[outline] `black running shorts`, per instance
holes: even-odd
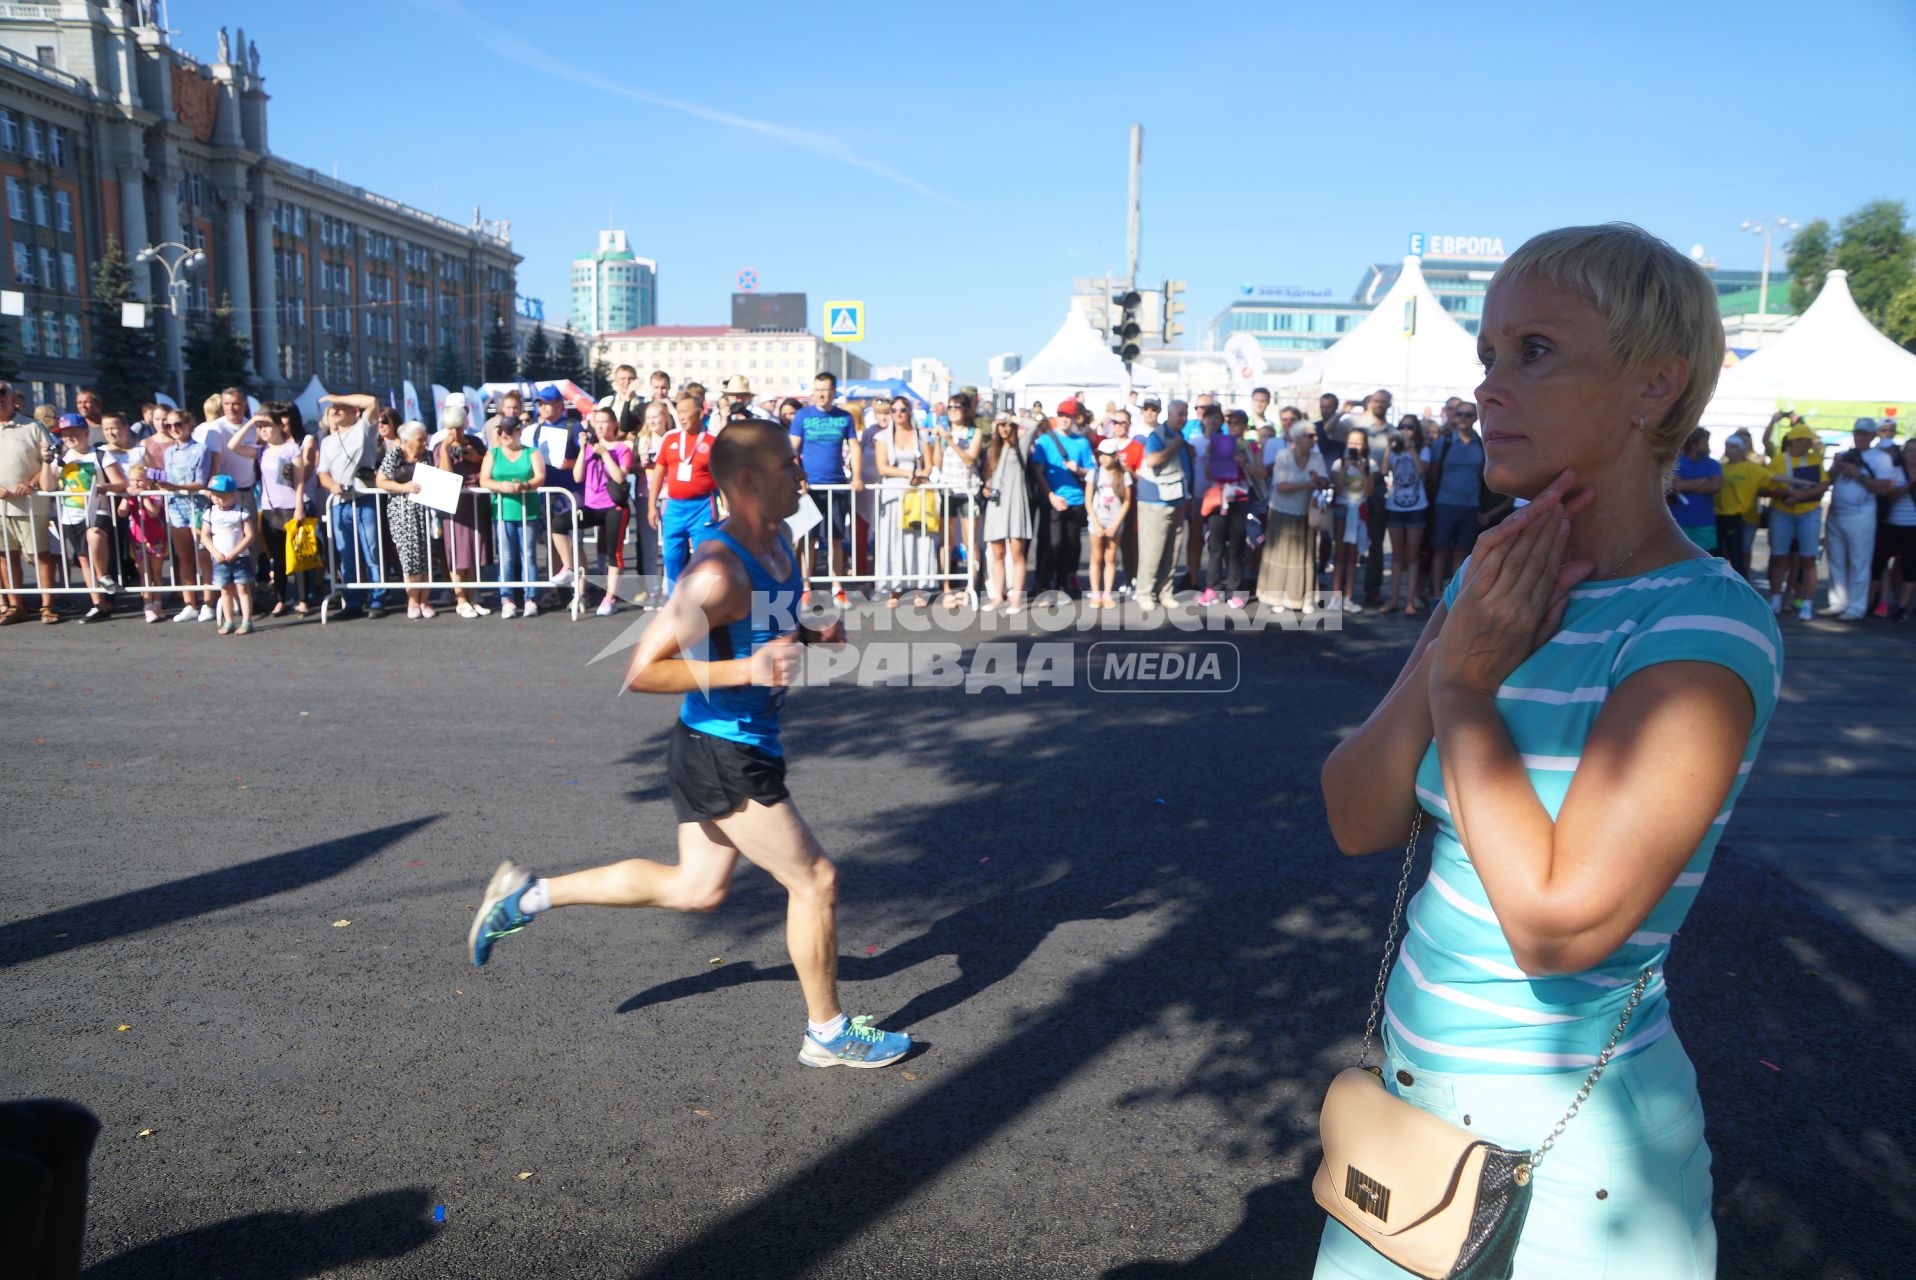
[[[678,823],[705,821],[724,817],[740,809],[749,799],[769,806],[790,798],[785,784],[786,766],[783,758],[754,747],[701,733],[681,722],[676,723],[668,753],[668,787]]]

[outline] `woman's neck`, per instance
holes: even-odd
[[[1592,576],[1599,579],[1634,575],[1693,557],[1697,549],[1679,530],[1663,497],[1661,484],[1642,475],[1645,460],[1619,458],[1609,467],[1579,480],[1578,491],[1595,495],[1586,510],[1573,518],[1565,561],[1586,560],[1595,566]]]

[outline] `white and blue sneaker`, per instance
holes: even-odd
[[[904,1057],[912,1047],[909,1034],[884,1031],[873,1026],[871,1015],[848,1019],[838,1034],[828,1041],[820,1040],[808,1031],[804,1037],[799,1059],[803,1065],[822,1068],[840,1066],[863,1068],[885,1067]]]
[[[508,859],[500,864],[490,881],[469,933],[470,956],[476,966],[486,965],[493,942],[525,929],[534,917],[520,909],[520,900],[531,884],[532,877]]]

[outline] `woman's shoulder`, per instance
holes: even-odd
[[[1783,643],[1776,619],[1762,596],[1723,559],[1699,556],[1622,582],[1577,589],[1572,595],[1607,602],[1623,614],[1610,622],[1620,639],[1612,669],[1612,683],[1619,683],[1648,666],[1667,661],[1701,661],[1726,666],[1744,679],[1757,706],[1759,725],[1774,706],[1783,667]]]

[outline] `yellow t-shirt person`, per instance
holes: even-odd
[[[1828,473],[1822,462],[1820,442],[1812,440],[1810,449],[1799,455],[1784,452],[1773,460],[1769,473],[1771,479],[1785,485],[1793,479],[1822,485],[1828,481]],[[1774,508],[1792,516],[1817,510],[1821,502],[1821,494],[1817,498],[1794,503],[1779,499],[1772,499]]]
[[[1770,472],[1763,464],[1747,459],[1722,465],[1722,485],[1715,497],[1714,509],[1718,516],[1738,516],[1752,524],[1759,522],[1758,491]]]

